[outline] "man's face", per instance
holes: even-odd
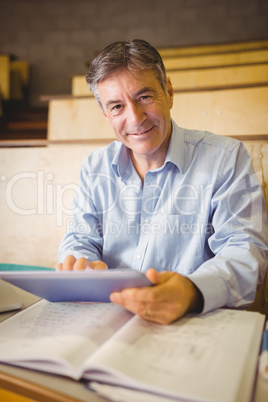
[[[138,164],[144,157],[157,163],[161,166],[164,161],[169,142],[171,131],[171,123],[170,112],[173,102],[173,90],[169,79],[167,86],[167,93],[165,93],[154,73],[150,70],[140,71],[134,74],[124,69],[113,73],[98,84],[98,89],[100,98],[105,116],[111,124],[116,134],[116,138],[132,150],[132,155]]]

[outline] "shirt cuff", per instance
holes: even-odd
[[[228,290],[226,284],[223,279],[219,275],[208,272],[198,272],[198,270],[193,273],[187,276],[197,287],[203,295],[204,302],[203,309],[201,313],[203,314],[208,312],[222,307],[226,305],[228,300]]]

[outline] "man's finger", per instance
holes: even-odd
[[[63,264],[62,263],[58,263],[56,267],[56,271],[60,271],[63,270]]]
[[[66,257],[64,262],[62,266],[62,270],[73,270],[74,265],[76,261],[76,258],[72,255],[70,255]]]
[[[89,268],[99,270],[109,269],[108,268],[107,264],[102,261],[98,260],[97,261],[89,262]]]
[[[155,285],[160,283],[159,274],[155,269],[151,268],[147,270],[146,273],[147,278],[154,284],[155,284]]]
[[[73,269],[76,270],[84,270],[89,267],[90,262],[85,258],[83,256],[82,258],[78,258],[75,263]]]

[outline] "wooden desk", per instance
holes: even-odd
[[[67,378],[20,368],[0,364],[0,401],[1,399],[1,388],[10,391],[15,394],[14,399],[9,399],[5,398],[4,402],[29,402],[33,401],[44,402],[93,402],[107,402],[107,399],[100,396],[88,390],[82,382],[78,382]],[[258,376],[257,380],[255,394],[251,401],[255,402],[264,402],[268,400],[268,383]],[[25,291],[16,288],[16,290],[22,297],[25,308],[39,300],[39,298]],[[2,322],[17,312],[0,313],[0,322]],[[16,398],[16,394],[20,395]],[[25,399],[20,396],[26,397]]]

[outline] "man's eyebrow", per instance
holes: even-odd
[[[143,88],[136,93],[136,97],[142,94],[147,92],[151,92],[156,93],[156,90],[152,87],[145,87]]]

